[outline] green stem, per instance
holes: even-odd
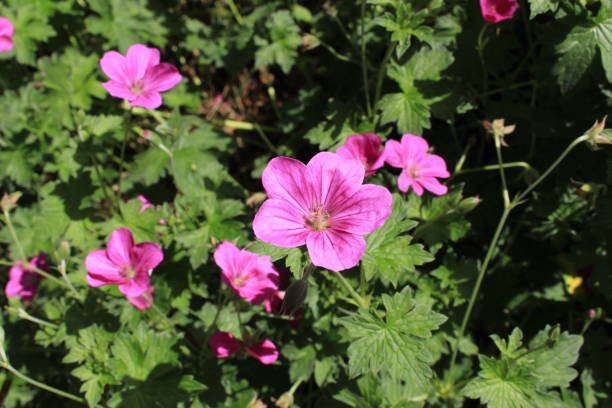
[[[454,177],[460,174],[464,174],[469,173],[482,171],[497,170],[501,168],[508,168],[519,167],[529,169],[532,167],[526,162],[512,162],[508,163],[504,163],[501,165],[498,164],[482,166],[480,167],[461,170],[455,172]]]
[[[365,15],[367,0],[362,0],[361,7],[360,35],[361,45],[361,59],[362,75],[364,86],[364,92],[365,96],[367,113],[369,118],[373,117],[372,116],[372,107],[370,97],[369,83],[367,71],[366,58],[365,30]]]
[[[496,131],[494,135],[494,139],[497,158],[498,160],[500,176],[502,184],[502,195],[505,209],[510,206],[510,200],[506,177],[505,174],[505,170],[503,165],[503,161],[501,149],[501,139],[503,135]]]
[[[65,259],[62,259],[58,268],[59,271],[64,280],[77,299],[78,299],[82,301],[84,300],[83,296],[79,293],[73,285],[68,277],[66,270],[66,263]]]
[[[3,213],[4,213],[5,221],[9,229],[9,231],[21,258],[21,259],[25,261],[26,259],[25,251],[24,251],[18,238],[15,230],[8,210],[4,210]]]
[[[381,94],[383,81],[386,73],[386,68],[393,52],[395,48],[396,44],[395,42],[390,42],[386,50],[379,70],[377,75],[375,91],[374,100],[374,107],[376,106],[380,98]]]
[[[483,91],[482,95],[486,95],[488,91],[488,72],[484,58],[484,49],[486,45],[486,40],[483,38],[490,24],[485,23],[479,33],[477,41],[476,49],[479,56],[479,60],[482,68],[483,74]]]
[[[234,17],[238,23],[239,25],[244,26],[245,22],[238,9],[234,1],[232,0],[225,0],[229,7]]]
[[[350,284],[344,277],[342,273],[336,272],[332,272],[334,276],[336,276],[341,283],[348,291],[353,299],[360,308],[367,309],[369,306],[369,302],[357,293]]]
[[[68,399],[84,404],[86,401],[82,398],[67,392],[58,389],[50,386],[41,382],[35,380],[23,374],[10,365],[8,362],[0,362],[0,366],[10,372],[17,377],[34,386]]]
[[[116,197],[117,199],[117,203],[119,203],[121,199],[122,174],[124,169],[125,163],[125,153],[129,137],[131,122],[132,112],[132,108],[131,106],[124,116],[124,137],[121,148],[120,155],[120,162],[118,180],[118,185]]]
[[[27,313],[23,308],[19,308],[7,307],[7,311],[16,313],[18,317],[25,319],[40,325],[50,327],[56,328],[59,326],[58,325],[39,318],[37,318]]]
[[[260,137],[266,145],[271,151],[273,154],[278,155],[277,149],[276,148],[271,142],[263,130],[259,125],[255,124],[254,127]]]
[[[108,192],[109,188],[102,176],[99,163],[96,158],[93,152],[90,154],[93,164],[94,170],[102,188],[103,193],[105,197],[105,201],[106,201],[111,212],[111,214],[114,213],[115,209],[114,203],[114,199],[111,198],[112,194]]]

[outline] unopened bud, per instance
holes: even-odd
[[[60,243],[57,253],[58,259],[63,260],[67,259],[70,257],[71,251],[70,243],[65,240]]]
[[[589,141],[593,147],[600,144],[612,144],[612,131],[608,129],[605,129],[605,127],[607,116],[605,116],[601,122],[595,121],[594,125],[584,134],[587,135]]]
[[[289,392],[282,394],[281,397],[275,402],[275,406],[281,408],[290,408],[293,406],[294,398],[293,394]]]
[[[499,139],[500,144],[507,147],[508,145],[505,141],[504,136],[513,133],[517,125],[510,125],[506,126],[503,119],[496,119],[492,121],[494,122],[484,121],[483,120],[482,124],[487,132],[493,135],[496,141]]]
[[[266,408],[267,406],[263,401],[259,400],[257,395],[256,393],[253,397],[253,398],[246,407],[247,408]]]
[[[304,279],[299,279],[301,280],[294,281],[286,290],[284,298],[281,306],[280,313],[293,315],[303,304],[307,294],[308,288],[308,282]]]
[[[320,44],[320,40],[315,36],[311,34],[304,34],[302,38],[302,46],[307,50],[311,50],[319,46]]]
[[[0,205],[3,211],[7,212],[11,210],[16,207],[16,204],[19,199],[22,195],[22,193],[20,192],[13,192],[15,193],[8,194],[4,194],[1,200],[0,201]]]
[[[482,200],[477,196],[475,197],[469,197],[464,199],[459,203],[458,208],[460,212],[466,213],[472,211]]]

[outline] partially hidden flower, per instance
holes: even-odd
[[[4,17],[0,17],[0,52],[7,52],[12,50],[14,46],[13,40],[14,30],[14,26],[11,21]]]
[[[143,195],[138,195],[137,198],[142,204],[141,209],[140,207],[139,213],[142,213],[149,208],[153,207],[153,204]]]
[[[480,0],[480,6],[482,15],[485,20],[490,22],[495,23],[512,18],[518,7],[518,0]]]
[[[211,336],[208,343],[214,355],[218,358],[226,358],[236,353],[244,347],[245,351],[257,359],[264,364],[273,364],[278,358],[279,353],[274,343],[270,340],[263,340],[256,344],[251,346],[245,345],[232,334],[227,332],[218,332]]]
[[[376,170],[383,166],[384,162],[384,152],[381,138],[372,133],[366,134],[354,134],[349,137],[343,146],[337,149],[335,153],[344,158],[360,162],[365,167],[365,177],[376,173]]]
[[[90,252],[85,259],[85,264],[87,272],[87,281],[90,286],[96,287],[106,285],[118,285],[119,290],[127,296],[138,297],[149,289],[150,273],[163,259],[163,252],[157,244],[149,242],[134,244],[131,230],[124,228],[112,231],[106,250],[98,250]]]
[[[233,244],[229,242],[223,242],[216,250],[214,254],[214,259],[216,263],[222,270],[222,280],[242,298],[254,304],[260,304],[271,297],[278,290],[279,280],[279,275],[271,261],[271,257],[256,254],[245,250],[241,250]]]
[[[382,186],[370,184],[362,184],[365,173],[364,167],[358,162],[346,159],[334,153],[322,152],[316,155],[305,165],[299,161],[288,157],[276,157],[269,162],[263,173],[262,181],[268,197],[255,216],[253,227],[256,236],[263,241],[280,247],[291,248],[306,244],[311,259],[314,265],[338,272],[356,266],[365,250],[366,244],[363,236],[372,232],[384,224],[391,212],[392,197],[390,192]]]
[[[152,307],[153,301],[153,294],[154,288],[153,286],[149,286],[146,291],[139,296],[126,296],[129,302],[135,307],[140,310],[144,310]]]
[[[115,51],[109,51],[104,54],[100,61],[101,70],[111,79],[102,84],[111,96],[124,99],[130,102],[131,106],[138,106],[150,109],[156,109],[163,103],[160,93],[171,89],[181,81],[182,77],[174,66],[168,63],[160,63],[160,53],[158,49],[147,47],[141,44],[135,44],[130,46],[125,56]]]
[[[408,134],[402,136],[401,142],[390,140],[386,142],[385,149],[385,159],[387,163],[394,167],[402,168],[402,171],[398,179],[398,186],[401,191],[407,192],[411,187],[417,195],[421,196],[426,189],[436,195],[443,195],[447,193],[448,188],[437,180],[437,178],[445,178],[450,176],[443,158],[437,155],[428,153],[429,146],[426,140],[421,137]]]
[[[12,297],[20,296],[22,300],[31,301],[36,293],[41,279],[41,275],[23,265],[26,263],[22,260],[19,260],[13,265],[9,271],[9,280],[5,287],[5,292],[7,296]],[[46,270],[47,254],[41,253],[29,260],[30,264],[36,268]]]
[[[282,314],[289,313],[294,318],[289,321],[290,326],[296,331],[298,327],[298,322],[303,316],[303,312],[299,309],[292,313],[288,311],[283,310],[282,304],[286,293],[285,291],[277,291],[268,299],[264,303],[264,308],[268,313],[275,314]]]

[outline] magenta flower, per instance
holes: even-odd
[[[32,300],[37,291],[41,277],[38,273],[21,265],[26,263],[22,260],[17,260],[9,271],[9,280],[5,287],[5,294],[10,297],[20,296],[22,300],[30,301]],[[41,253],[31,259],[29,263],[33,266],[40,269],[46,270],[46,265],[47,257],[45,253]]]
[[[138,195],[137,198],[142,204],[141,209],[140,207],[139,213],[143,213],[146,209],[153,207],[153,205],[146,197],[142,195]]]
[[[112,284],[118,285],[119,290],[128,296],[138,297],[149,290],[150,273],[163,259],[163,252],[157,244],[148,242],[134,244],[132,233],[129,229],[123,228],[112,231],[106,250],[98,250],[90,252],[85,259],[85,264],[87,272],[87,281],[90,286],[95,287]]]
[[[129,302],[139,310],[144,310],[152,307],[153,301],[153,295],[154,287],[150,285],[145,292],[139,296],[126,296]]]
[[[482,15],[485,20],[490,22],[495,23],[512,18],[518,7],[518,0],[480,0],[480,6]]]
[[[208,343],[214,355],[218,358],[226,358],[238,352],[244,345],[232,334],[227,332],[218,332],[211,336]],[[244,349],[251,355],[264,364],[273,364],[278,358],[279,353],[274,343],[269,340],[263,340],[253,346],[244,346]]]
[[[111,96],[128,100],[132,106],[139,106],[149,109],[157,109],[162,103],[160,92],[168,91],[180,82],[182,77],[173,65],[166,63],[160,63],[160,53],[158,49],[147,47],[141,44],[135,44],[130,46],[125,57],[116,51],[109,51],[105,53],[100,61],[101,69],[111,80],[102,84]]]
[[[390,140],[386,142],[385,149],[385,159],[387,163],[394,167],[403,168],[398,180],[398,186],[401,191],[406,192],[411,186],[418,197],[422,195],[425,189],[437,195],[443,195],[447,193],[448,188],[440,183],[436,178],[445,178],[450,176],[443,158],[437,155],[428,153],[429,146],[426,140],[421,137],[408,134],[402,136],[401,142]]]
[[[11,21],[4,17],[0,17],[0,52],[4,52],[11,51],[14,46],[13,40],[14,30],[14,26]]]
[[[350,136],[347,140],[344,145],[337,149],[335,153],[344,158],[360,162],[365,167],[365,177],[374,174],[384,163],[384,151],[382,147],[382,141],[380,137],[372,133],[366,134],[355,134]]]
[[[279,282],[279,275],[270,260],[271,256],[264,256],[252,253],[245,250],[241,250],[233,244],[229,242],[223,242],[216,250],[214,254],[215,263],[222,269],[222,280],[228,285],[242,298],[254,304],[260,304],[270,297],[277,291]]]
[[[334,271],[340,271],[356,266],[366,247],[363,235],[371,233],[382,225],[391,212],[392,197],[389,191],[380,185],[362,184],[365,172],[364,167],[355,161],[345,159],[333,153],[322,152],[315,155],[306,166],[299,161],[285,157],[278,157],[271,160],[264,171],[262,179],[268,198],[262,205],[255,217],[253,227],[256,236],[263,241],[281,247],[290,248],[306,244],[311,259],[314,265]]]

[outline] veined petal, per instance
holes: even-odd
[[[311,183],[308,178],[306,165],[299,161],[288,157],[276,157],[271,160],[264,170],[262,177],[262,183],[269,198],[284,200],[303,210],[304,212],[308,211],[312,204]]]
[[[403,192],[407,192],[412,185],[413,187],[414,181],[414,179],[409,176],[405,170],[404,171],[403,169],[398,178],[398,188]],[[419,194],[417,193],[417,195],[421,195]]]
[[[308,174],[312,184],[312,192],[316,204],[322,204],[333,208],[338,203],[343,202],[354,194],[361,187],[365,174],[364,166],[354,161],[343,158],[334,153],[326,152],[320,152],[313,157],[307,165]]]
[[[308,231],[304,221],[304,212],[291,201],[287,201],[280,199],[272,198],[265,201],[258,211],[253,222],[253,227],[255,235],[263,241],[281,247],[290,248],[300,246],[305,244]]]
[[[181,81],[182,77],[177,69],[172,65],[168,63],[160,63],[148,69],[143,79],[145,92],[149,91],[158,92],[166,91],[174,87]]]
[[[451,176],[447,169],[445,160],[441,157],[437,155],[429,155],[418,163],[417,173],[419,177],[438,177],[445,178]]]
[[[115,51],[109,51],[104,53],[103,57],[100,60],[100,66],[105,75],[109,77],[112,80],[121,84],[126,87],[129,87],[132,82],[137,78],[133,77],[129,77],[125,69],[127,58]]]
[[[102,86],[108,91],[111,96],[128,100],[129,101],[134,99],[138,96],[133,93],[129,88],[122,83],[114,80],[111,80],[106,82],[102,83]]]
[[[155,109],[162,105],[162,99],[161,95],[157,92],[149,91],[142,94],[136,95],[130,102],[131,106],[138,106],[143,107],[147,109]]]
[[[371,233],[378,228],[382,226],[391,213],[392,197],[391,193],[384,187],[377,185],[367,184],[362,186],[350,199],[346,200],[340,208],[334,208],[330,221],[333,229],[356,234],[363,235]]]
[[[159,265],[164,258],[162,249],[156,243],[144,242],[133,246],[131,253],[132,265],[135,270],[139,273],[141,272],[146,273]]]
[[[278,358],[279,353],[275,345],[272,341],[268,340],[264,340],[253,346],[245,346],[245,350],[254,357],[258,359],[262,363],[267,365],[274,363]]]
[[[107,245],[106,252],[109,260],[117,266],[132,265],[131,253],[134,243],[132,233],[128,228],[121,228],[113,231],[112,232]],[[95,270],[94,273],[99,274]]]
[[[340,231],[336,231],[331,229],[309,233],[307,239],[307,246],[309,255],[314,265],[337,272],[351,268],[357,265],[365,250],[366,244],[362,236]]]
[[[146,71],[150,68],[160,63],[160,53],[158,49],[146,47],[145,45],[139,44],[133,44],[128,48],[126,59],[125,70],[131,80],[135,80],[144,78]]]
[[[419,185],[436,195],[445,195],[448,191],[448,187],[440,183],[436,178],[432,177],[419,177],[417,181]],[[416,187],[415,190],[416,193]]]
[[[141,295],[137,297],[126,296],[129,302],[139,310],[143,310],[147,309],[151,307],[153,303],[153,295],[154,287],[151,286]]]
[[[149,286],[150,280],[148,273],[139,273],[132,279],[118,285],[118,290],[128,296],[136,297],[141,295],[146,292]]]
[[[90,274],[95,285],[90,286],[101,286],[102,284],[117,283],[124,280],[120,273],[120,267],[109,259],[105,250],[97,250],[89,253],[85,259],[85,264],[88,275],[88,283]],[[102,282],[104,283],[97,284],[97,283]]]
[[[234,275],[235,271],[235,260],[239,255],[240,251],[234,244],[230,242],[224,241],[219,245],[215,251],[213,256],[216,264],[221,268],[222,274],[227,276],[230,281],[233,280]]]
[[[212,335],[209,339],[208,344],[212,351],[214,355],[218,358],[225,358],[230,356],[240,350],[242,346],[241,342],[235,338],[233,334],[226,332],[219,332]]]
[[[408,166],[416,163],[422,159],[427,153],[429,149],[429,145],[425,139],[421,137],[410,134],[406,134],[402,136],[401,143],[401,150],[402,157],[404,161],[404,166]]]
[[[388,140],[385,144],[384,157],[385,161],[391,166],[399,168],[403,168],[405,165],[401,151],[401,145],[398,141],[394,140]]]

